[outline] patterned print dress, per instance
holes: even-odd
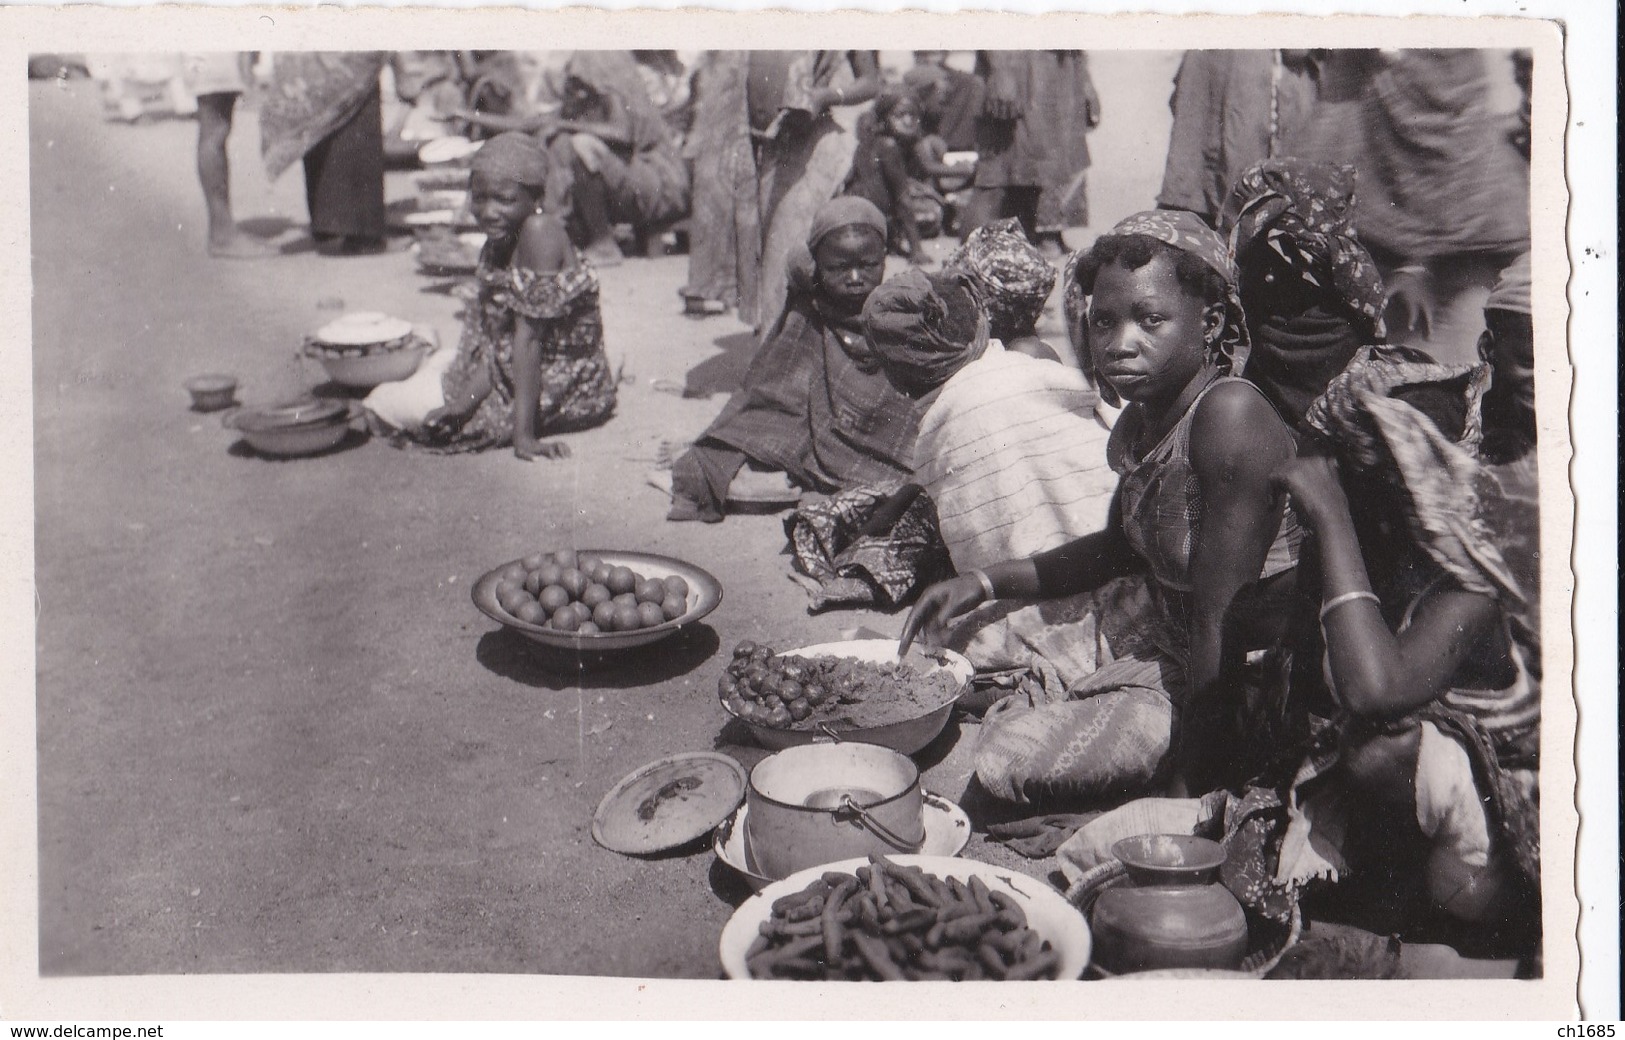
[[[489,244],[482,253],[477,271],[478,296],[465,311],[459,356],[446,373],[443,382],[447,402],[467,396],[467,388],[482,371],[488,372],[492,389],[465,424],[444,442],[423,444],[432,451],[467,452],[511,445],[515,381],[512,348],[518,320],[522,317],[536,323],[541,365],[538,436],[581,429],[601,423],[615,410],[617,384],[604,351],[598,280],[594,269],[583,258],[562,271],[546,275],[527,268],[496,266]]]

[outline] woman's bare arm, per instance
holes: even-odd
[[[1225,621],[1239,593],[1258,579],[1282,518],[1284,495],[1269,482],[1273,472],[1296,452],[1291,435],[1267,401],[1247,384],[1229,383],[1213,388],[1201,401],[1191,429],[1191,459],[1201,490],[1202,516],[1191,558],[1191,605],[1186,722],[1201,718],[1207,699],[1236,695],[1221,678],[1240,664],[1247,648],[1234,645]],[[1188,780],[1187,772],[1210,773],[1220,749],[1213,744],[1223,736],[1199,732],[1199,725],[1184,725],[1175,769]]]
[[[1390,628],[1373,596],[1354,596],[1341,600],[1323,618],[1327,657],[1338,698],[1349,711],[1367,717],[1399,717],[1441,696],[1460,667],[1493,637],[1498,608],[1491,597],[1465,591],[1448,581],[1424,597],[1413,612],[1411,624],[1399,635]],[[1332,603],[1351,593],[1371,593],[1371,584],[1348,504],[1332,460],[1321,455],[1296,459],[1280,469],[1275,480],[1290,492],[1301,516],[1314,531],[1324,577],[1323,603]]]

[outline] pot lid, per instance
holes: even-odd
[[[412,332],[412,324],[407,320],[388,316],[379,312],[354,312],[345,315],[323,326],[311,336],[314,341],[321,344],[336,346],[361,346],[392,341],[408,335]]]
[[[710,833],[736,810],[743,800],[749,776],[743,766],[727,755],[711,752],[688,752],[666,757],[643,766],[623,778],[603,797],[594,815],[592,830],[594,840],[604,847],[623,854],[644,855],[680,847]]]

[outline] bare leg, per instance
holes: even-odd
[[[574,146],[569,135],[560,135],[550,150],[554,163],[566,162],[570,170],[570,186],[567,223],[571,238],[594,264],[601,267],[619,264],[623,258],[613,234],[607,189],[601,175],[589,169]]]
[[[219,257],[242,258],[272,255],[274,251],[267,245],[249,240],[239,234],[234,221],[230,200],[229,167],[226,148],[238,95],[234,93],[211,93],[198,97],[198,119],[197,170],[205,200],[208,224],[208,248],[211,255]]]

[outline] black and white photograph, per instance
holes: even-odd
[[[1134,1002],[1124,982],[1298,981],[1265,991],[1310,1015],[1360,1016],[1397,980],[1441,984],[1436,1014],[1571,1014],[1576,973],[1572,519],[1562,33],[1538,20],[1302,22],[1283,32],[1016,20],[988,32],[822,19],[713,27],[484,11],[477,32],[287,11],[275,32],[219,10],[185,33],[104,10],[78,42],[56,20],[23,37],[28,81],[12,123],[27,255],[18,306],[28,380],[15,422],[32,451],[32,539],[12,563],[28,596],[9,728],[27,759],[31,926],[7,925],[26,986],[340,975],[545,979],[555,995],[632,980],[710,980],[761,1013],[803,990],[893,1008],[962,1006],[986,987],[841,987],[854,982],[1006,981],[1035,1001]],[[405,42],[542,49],[371,49]],[[863,49],[945,41],[996,49]]]

